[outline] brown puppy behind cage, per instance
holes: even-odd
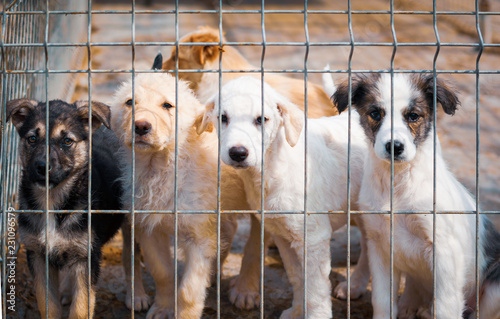
[[[98,102],[91,102],[93,112],[89,114],[89,101],[80,101],[70,104],[57,100],[49,101],[49,127],[46,126],[46,103],[27,99],[20,99],[7,102],[7,119],[11,119],[20,136],[20,158],[22,170],[19,192],[19,207],[23,210],[63,210],[84,210],[88,208],[89,154],[89,132],[92,131],[92,178],[90,187],[92,192],[92,209],[107,210],[115,210],[120,209],[121,184],[118,180],[120,172],[115,160],[116,138],[110,130],[100,128],[102,123],[109,128],[109,106]],[[48,310],[48,318],[60,318],[62,313],[61,302],[59,296],[59,272],[63,270],[67,271],[70,296],[65,296],[68,301],[72,299],[69,318],[92,318],[95,302],[95,286],[99,277],[102,246],[116,234],[124,219],[124,214],[111,214],[93,213],[91,219],[91,253],[88,252],[88,213],[62,213],[49,214],[47,225],[45,214],[31,213],[20,213],[18,219],[21,242],[26,246],[28,266],[34,278],[36,298],[41,315],[44,319]],[[46,162],[46,134],[49,134],[49,163]],[[49,179],[48,204],[46,194],[46,171],[48,165]],[[89,254],[91,263],[91,283],[88,282],[88,258]],[[48,267],[45,262],[46,246],[48,251]],[[49,271],[49,281],[47,287],[46,266]],[[92,117],[92,128],[88,126],[89,117]],[[46,293],[48,293],[48,309],[46,309]],[[88,285],[91,284],[89,297]]]
[[[230,46],[208,45],[179,45],[179,70],[188,69],[194,69],[215,70],[219,69],[219,56],[222,52],[221,70],[255,70],[260,68],[252,65],[236,48]],[[304,110],[305,106],[305,81],[273,73],[265,73],[266,82],[284,96]],[[179,72],[179,78],[190,82],[190,88],[195,91],[200,101],[204,103],[211,97],[218,92],[218,72],[195,73],[189,72]],[[332,116],[338,113],[328,95],[322,87],[309,81],[307,90],[308,118],[318,118],[324,116]],[[219,30],[210,27],[204,26],[180,39],[180,43],[201,43],[220,42]],[[245,75],[250,75],[260,78],[261,73],[250,73],[232,72],[230,73],[222,73],[222,85],[235,78]],[[163,69],[174,70],[176,66],[176,48],[173,48],[169,59],[163,63]],[[222,43],[228,42],[223,36]]]
[[[218,180],[217,136],[214,132],[198,135],[194,124],[201,119],[205,108],[196,98],[186,82],[181,80],[176,84],[175,78],[166,73],[146,73],[135,76],[135,108],[132,107],[132,81],[124,82],[117,91],[111,104],[111,123],[122,144],[120,158],[123,168],[125,190],[132,190],[131,179],[132,141],[135,141],[135,209],[151,211],[180,210],[177,216],[178,243],[183,253],[185,266],[178,288],[178,318],[193,319],[201,317],[207,289],[212,275],[217,271],[214,266],[217,260],[217,214],[199,213],[208,210],[215,211],[218,206],[217,190]],[[156,291],[155,300],[146,318],[172,318],[174,314],[174,279],[176,275],[171,254],[170,236],[175,234],[174,215],[167,213],[141,213],[136,215],[137,238],[142,247],[144,259],[155,281]],[[221,171],[221,210],[247,210],[248,206],[243,185],[232,168],[224,166]],[[222,214],[220,229],[220,254],[222,263],[229,251],[237,226],[235,214]],[[127,207],[132,204],[131,192],[125,192],[123,197]],[[153,69],[161,68],[161,54],[155,61]],[[131,120],[135,109],[135,120]],[[177,180],[177,193],[174,184]]]

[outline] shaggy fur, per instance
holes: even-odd
[[[221,114],[221,158],[227,164],[235,167],[243,180],[250,205],[254,209],[261,209],[261,157],[263,140],[265,157],[264,168],[265,210],[295,211],[304,209],[304,137],[303,132],[304,116],[301,110],[268,85],[264,84],[264,115],[261,111],[261,82],[253,77],[241,77],[227,83],[222,89],[219,111],[218,95],[209,100],[205,116],[201,124],[199,132],[209,125],[218,123],[217,116]],[[307,147],[307,187],[307,210],[347,210],[347,171],[348,115],[332,117],[308,120]],[[329,274],[331,270],[330,243],[332,232],[346,224],[346,215],[313,214],[307,217],[308,318],[328,318],[332,316]],[[304,215],[268,214],[264,224],[272,235],[278,247],[294,292],[292,307],[282,313],[281,318],[303,318],[303,311]],[[356,125],[357,114],[353,112],[352,130],[351,187],[352,202],[355,207],[361,180],[363,161],[366,150],[366,143],[360,127]],[[264,124],[264,136],[260,133]],[[366,257],[361,258],[366,264]]]
[[[123,145],[121,149],[125,189],[131,190],[131,161],[132,129],[135,129],[135,210],[174,210],[174,200],[178,210],[201,211],[217,209],[217,137],[215,132],[197,135],[195,123],[205,110],[183,80],[177,83],[178,94],[176,103],[175,93],[176,81],[170,74],[140,74],[135,79],[135,123],[132,122],[132,81],[125,82],[116,93],[112,105],[112,125]],[[186,266],[179,285],[178,298],[178,318],[201,318],[207,288],[210,284],[210,276],[214,269],[217,253],[217,216],[213,214],[190,214],[180,212],[178,216],[178,235],[179,245],[184,252]],[[136,214],[136,225],[139,232],[138,236],[146,263],[155,281],[156,293],[154,304],[147,314],[147,318],[173,318],[174,306],[174,270],[170,247],[170,236],[174,234],[174,216],[170,214]],[[243,185],[232,168],[223,165],[221,175],[221,209],[248,209]],[[222,214],[221,219],[221,262],[227,255],[237,226],[235,214]],[[177,199],[174,195],[175,143],[176,131],[178,138],[178,154]],[[130,191],[123,195],[128,208],[131,204]],[[176,128],[176,109],[178,113]]]
[[[214,45],[194,45],[184,46],[180,45],[179,50],[179,69],[197,69],[214,70],[219,69],[219,57],[222,53],[221,70],[254,70],[258,68],[252,65],[239,53],[235,47]],[[277,74],[266,73],[264,78],[267,83],[303,110],[305,106],[305,85],[303,80],[295,79]],[[184,80],[189,81],[189,85],[196,93],[201,102],[205,103],[214,94],[218,92],[218,73],[187,73],[179,72],[179,77]],[[315,118],[336,115],[337,113],[329,97],[321,87],[308,81],[307,99],[308,105],[308,117]],[[179,43],[191,42],[195,43],[220,42],[219,30],[205,26],[181,38]],[[163,69],[174,70],[176,66],[176,49],[174,48],[169,59],[163,63]],[[246,73],[223,73],[222,80],[222,85],[233,79],[243,76]],[[251,76],[260,79],[261,75],[254,72]],[[223,37],[222,42],[226,44],[227,40]]]
[[[395,298],[394,313],[399,318],[431,318],[433,295],[433,250],[436,255],[437,278],[436,301],[436,317],[441,319],[456,319],[475,311],[475,297],[476,215],[440,214],[436,217],[436,237],[433,241],[433,214],[396,214],[394,218],[394,294],[398,292],[400,276],[406,275],[405,292],[399,299]],[[398,211],[431,211],[433,207],[433,93],[434,80],[432,76],[397,74],[394,78],[394,191],[393,210]],[[376,75],[361,75],[353,78],[352,91],[352,104],[360,114],[360,122],[370,142],[370,150],[365,162],[363,179],[359,199],[361,209],[367,211],[390,210],[391,168],[391,80],[388,74]],[[390,215],[367,214],[362,216],[367,233],[369,258],[372,277],[372,302],[374,310],[373,318],[388,318],[390,314]],[[500,319],[499,299],[499,236],[485,215],[479,215],[479,268],[482,294],[480,298],[480,319]],[[450,171],[442,157],[441,148],[437,138],[436,169],[436,209],[453,212],[476,211],[475,202],[472,196]],[[447,114],[453,115],[458,105],[457,96],[444,81],[437,79],[437,101]],[[348,107],[348,88],[345,82],[333,96],[340,112]]]
[[[20,156],[22,168],[19,192],[19,202],[21,210],[69,210],[83,210],[88,208],[89,140],[88,119],[92,115],[92,209],[105,210],[120,210],[121,185],[117,180],[120,176],[115,157],[112,140],[116,139],[111,131],[104,129],[96,130],[103,124],[109,128],[109,107],[99,102],[92,102],[92,114],[89,114],[89,106],[87,101],[81,101],[71,104],[58,100],[49,101],[49,127],[46,126],[46,104],[32,100],[23,99],[7,102],[7,118],[11,118],[20,136]],[[88,215],[84,213],[65,214],[61,213],[50,214],[47,226],[44,214],[21,213],[18,218],[20,237],[27,251],[28,266],[34,279],[36,296],[41,316],[45,317],[47,311],[49,318],[60,318],[62,309],[59,294],[59,272],[66,269],[73,289],[69,291],[73,298],[69,318],[92,318],[95,301],[95,286],[99,277],[102,246],[117,232],[124,218],[124,214],[103,214],[93,213],[91,221],[91,283],[88,282]],[[49,267],[49,309],[47,310],[45,298],[46,294],[45,260],[46,246],[48,249]],[[46,203],[46,134],[49,134],[49,182],[48,203]],[[87,289],[90,284],[90,297]],[[90,303],[90,314],[87,310]]]

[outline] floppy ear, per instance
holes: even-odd
[[[214,128],[214,124],[210,121],[210,117],[214,110],[215,103],[213,102],[209,102],[206,106],[205,112],[196,118],[195,123],[197,134],[201,135],[204,132],[212,132]]]
[[[286,140],[290,146],[294,147],[297,143],[304,125],[304,113],[296,106],[292,103],[287,101],[282,101],[277,103],[277,107],[283,119],[283,123],[285,131]]]
[[[109,106],[101,102],[91,101],[92,111],[92,132],[94,132],[103,124],[109,129],[111,129],[110,124],[110,116],[111,114]],[[87,127],[89,118],[89,101],[76,101],[75,104],[77,108],[78,115],[79,115],[84,126]]]
[[[454,90],[450,88],[446,82],[440,78],[436,78],[436,86],[437,102],[440,103],[443,109],[446,114],[453,115],[459,106],[460,102]],[[433,75],[426,75],[424,79],[426,87],[425,88],[425,93],[427,97],[429,105],[432,107],[434,90],[433,89],[434,79]]]
[[[155,58],[152,68],[152,70],[161,70],[162,68],[163,58],[161,53],[158,53],[156,57]]]
[[[8,101],[6,104],[6,121],[12,118],[12,122],[18,131],[21,128],[29,113],[35,109],[39,103],[38,101],[27,99],[15,99],[17,100]]]
[[[220,46],[217,44],[213,45],[192,45],[192,56],[199,64],[203,65],[207,62],[213,61],[218,57],[219,53]],[[191,42],[215,42],[219,43],[220,39],[218,35],[213,32],[208,32],[201,34],[194,34],[191,38]]]
[[[362,102],[366,92],[367,77],[362,75],[356,75],[352,77],[351,86],[351,95],[352,93],[351,101],[351,105],[354,107]],[[340,84],[335,92],[332,97],[333,102],[337,109],[340,114],[348,108],[349,104],[349,84],[348,80],[347,80]]]

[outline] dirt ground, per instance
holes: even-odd
[[[438,131],[445,157],[453,171],[472,193],[476,194],[476,131],[475,74],[454,73],[440,75],[452,82],[458,91],[462,103],[461,108],[454,117],[441,117],[438,123]],[[479,195],[482,211],[500,211],[500,131],[497,126],[500,119],[500,74],[482,74],[479,79],[480,96],[479,105],[480,128]],[[121,266],[121,239],[117,238],[105,248],[102,274],[98,285],[95,318],[129,318],[131,314],[124,305],[125,293],[124,275]],[[291,305],[291,288],[276,250],[272,249],[265,262],[264,318],[278,318],[280,313]],[[221,318],[259,318],[259,310],[241,311],[231,305],[227,293],[229,282],[239,271],[243,247],[248,235],[249,221],[242,218],[231,252],[225,265],[221,285]],[[349,42],[348,18],[343,14],[308,14],[309,42]],[[415,14],[395,16],[395,28],[398,43],[434,43],[436,39],[432,23],[432,15]],[[129,14],[114,15],[94,14],[92,20],[92,42],[125,42],[131,40],[131,20]],[[270,14],[265,17],[266,41],[278,41],[305,42],[304,18],[302,14]],[[388,14],[355,14],[352,19],[355,42],[393,42]],[[174,14],[145,14],[136,16],[136,41],[175,41]],[[260,13],[252,14],[228,14],[223,16],[222,25],[229,41],[262,41]],[[350,46],[310,46],[307,67],[311,70],[321,70],[328,62],[332,70],[347,70]],[[33,291],[33,284],[24,261],[25,255],[21,250],[18,262],[18,312],[8,316],[15,318],[39,318]],[[263,65],[270,69],[304,69],[304,46],[267,46]],[[439,70],[476,70],[477,51],[470,47],[455,46],[442,46],[436,63]],[[393,66],[400,69],[431,69],[436,50],[435,46],[398,46]],[[94,69],[128,69],[132,67],[131,47],[122,46],[118,47],[101,46],[92,48],[92,65]],[[392,46],[361,46],[354,49],[352,68],[356,70],[386,69],[390,67]],[[333,287],[346,276],[347,235],[344,229],[335,234],[332,243],[333,258],[331,279]],[[104,74],[92,75],[92,99],[107,102],[121,81],[130,74]],[[476,43],[478,38],[461,29],[451,20],[439,17],[438,28],[441,43]],[[179,18],[179,36],[184,35],[202,25],[219,26],[218,14],[182,14]],[[139,69],[149,69],[156,53],[160,50],[167,58],[172,47],[138,46],[136,50],[135,66]],[[358,300],[351,301],[351,318],[371,318],[370,291]],[[499,48],[486,48],[478,64],[481,70],[498,71],[500,60]],[[346,1],[313,0],[308,3],[308,10],[347,10]],[[353,10],[389,10],[389,2],[384,0],[353,1]],[[211,287],[202,318],[217,318],[217,290]],[[92,8],[97,10],[129,10],[131,4],[111,1],[96,1]],[[262,46],[244,46],[239,48],[254,65],[260,65]],[[88,99],[87,75],[76,78],[74,99]],[[282,6],[280,1],[266,1],[266,9],[303,9],[303,1],[293,0]],[[212,1],[180,1],[182,10],[213,9]],[[223,9],[260,9],[260,1],[235,1]],[[347,303],[332,297],[334,318],[346,318]],[[359,253],[359,232],[353,227],[351,261],[356,263]],[[171,2],[155,1],[151,7],[138,2],[137,9],[173,9]],[[146,287],[149,294],[154,296],[154,283],[144,267]],[[432,0],[418,1],[418,10],[432,10]],[[462,16],[459,23],[475,26],[474,16]],[[406,0],[397,2],[401,9],[408,10],[416,1]],[[500,30],[500,16],[491,16],[494,30]],[[309,81],[321,83],[320,74],[309,74]],[[492,1],[492,11],[500,12],[500,0]],[[336,83],[346,78],[346,74],[333,73]],[[135,318],[144,318],[146,313],[135,313]],[[289,75],[302,78],[302,72]],[[500,229],[500,219],[493,218]]]

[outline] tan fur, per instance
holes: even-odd
[[[184,81],[178,81],[178,105],[175,105],[175,79],[169,74],[140,74],[135,81],[135,121],[148,121],[152,127],[149,133],[142,136],[135,135],[136,163],[135,210],[174,210],[175,136],[177,131],[178,141],[177,209],[194,211],[217,210],[217,136],[215,132],[198,135],[194,123],[205,110]],[[213,214],[190,214],[179,212],[177,221],[179,246],[184,252],[186,268],[179,285],[178,318],[201,318],[206,292],[217,254],[217,216]],[[136,224],[145,261],[155,281],[156,289],[155,301],[148,313],[148,318],[172,316],[174,307],[173,268],[169,236],[174,233],[174,214],[136,214]],[[131,83],[127,82],[119,89],[112,103],[111,125],[123,143],[122,152],[125,189],[131,190],[130,166],[132,137],[132,107],[124,103],[131,98]],[[238,179],[233,169],[222,165],[221,192],[221,208],[247,210],[248,206],[242,182]],[[236,215],[224,213],[221,217],[221,261],[226,256],[236,229]],[[125,191],[124,198],[128,210],[131,205],[131,194]],[[161,106],[166,102],[174,106],[168,110]],[[174,123],[177,110],[177,130]]]
[[[74,301],[71,305],[69,319],[79,319],[92,318],[95,305],[95,290],[94,286],[90,285],[90,298],[88,292],[89,287],[87,267],[81,264],[76,264],[78,265],[73,266],[73,273],[75,274],[75,278],[73,293],[73,299]],[[90,306],[90,316],[89,313],[89,304]]]
[[[224,45],[227,40],[223,37],[222,41],[223,47],[216,45],[201,45],[179,46],[179,70],[186,69],[219,69],[219,55],[222,51],[221,69],[226,70],[254,70],[259,68],[252,65],[233,47]],[[264,77],[267,83],[303,110],[305,109],[305,81],[267,72]],[[338,113],[329,97],[321,87],[309,81],[307,93],[308,112],[307,117],[314,118],[337,115]],[[212,95],[216,93],[219,73],[187,73],[179,72],[179,78],[190,82],[190,88],[196,91],[201,102],[205,102]],[[193,42],[220,42],[219,30],[205,26],[181,38],[180,43]],[[222,85],[235,78],[245,75],[250,75],[261,78],[261,73],[222,73]],[[174,48],[169,59],[163,63],[163,69],[174,70],[176,66],[176,49]]]

